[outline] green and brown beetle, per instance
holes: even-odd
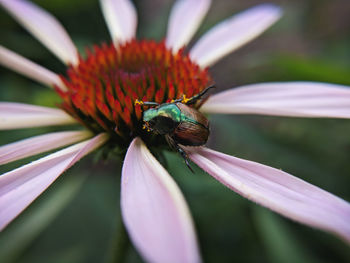
[[[137,100],[136,99],[135,104],[154,107],[144,111],[143,114],[144,128],[151,132],[165,136],[166,139],[169,145],[181,154],[190,170],[193,171],[189,164],[188,158],[186,152],[182,149],[180,145],[189,146],[199,146],[203,145],[207,142],[209,135],[209,121],[203,114],[194,108],[190,107],[189,105],[195,104],[208,90],[216,86],[209,86],[200,93],[188,99],[184,96],[180,99],[173,100],[172,102],[168,103],[159,104],[155,102],[145,102]]]

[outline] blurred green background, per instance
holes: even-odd
[[[97,161],[96,157],[90,156],[79,163],[62,176],[0,235],[0,262],[110,262],[115,256],[115,245],[120,234],[119,187],[121,160]],[[329,234],[287,220],[240,197],[198,169],[192,175],[177,154],[166,153],[170,172],[178,183],[187,200],[193,215],[203,256],[205,262],[350,262],[350,248],[339,239]],[[350,0],[301,0],[279,1],[271,1],[284,8],[284,17],[262,36],[222,60],[210,69],[219,90],[256,82],[305,80],[329,82],[350,85]],[[346,200],[350,201],[350,120],[305,119],[253,116],[210,116],[213,133],[208,144],[213,149],[282,169],[337,195]],[[101,43],[110,39],[97,0],[40,0],[34,1],[55,15],[63,24],[80,50],[95,43]],[[24,30],[4,11],[0,10],[1,44],[56,72],[63,73],[65,68],[54,56]],[[52,91],[5,68],[0,68],[0,100],[53,106],[60,100]],[[173,1],[165,0],[135,0],[139,15],[138,37],[162,40],[166,31],[167,18]],[[218,22],[261,1],[240,1],[214,0],[211,8],[194,40]],[[57,129],[47,128],[10,131],[0,131],[0,145]],[[143,262],[131,245],[124,244],[122,262]],[[29,159],[0,167],[0,174],[33,159]]]

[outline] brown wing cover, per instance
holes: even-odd
[[[209,134],[209,122],[207,118],[201,113],[195,109],[191,108],[185,104],[179,103],[177,105],[183,114],[189,118],[194,120],[199,123],[193,123],[188,121],[184,121],[179,124],[171,136],[176,142],[183,145],[192,146],[199,146],[204,144],[207,142]]]

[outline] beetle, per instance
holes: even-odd
[[[216,87],[213,85],[208,87],[198,94],[190,98],[186,98],[185,94],[181,99],[173,100],[169,103],[160,104],[155,102],[145,102],[137,100],[136,99],[135,104],[139,104],[145,106],[155,106],[148,109],[143,112],[143,116],[144,128],[151,132],[165,136],[166,141],[168,142],[169,146],[179,152],[184,159],[187,166],[193,173],[193,171],[189,164],[188,157],[186,153],[179,144],[186,146],[199,146],[203,145],[207,142],[209,135],[209,121],[201,112],[189,106],[196,103],[210,89]]]

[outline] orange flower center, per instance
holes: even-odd
[[[135,99],[160,103],[165,103],[183,96],[190,97],[200,92],[210,84],[211,78],[206,69],[202,69],[195,63],[181,50],[175,54],[168,50],[163,42],[133,40],[116,48],[113,44],[108,45],[94,46],[93,50],[88,50],[86,58],[80,58],[78,66],[69,66],[66,76],[60,76],[67,88],[66,92],[55,88],[63,100],[61,107],[88,128],[97,133],[107,131],[118,144],[128,145],[134,137],[139,136],[147,141],[151,135],[142,129],[142,111],[148,109],[139,105],[134,105]]]

